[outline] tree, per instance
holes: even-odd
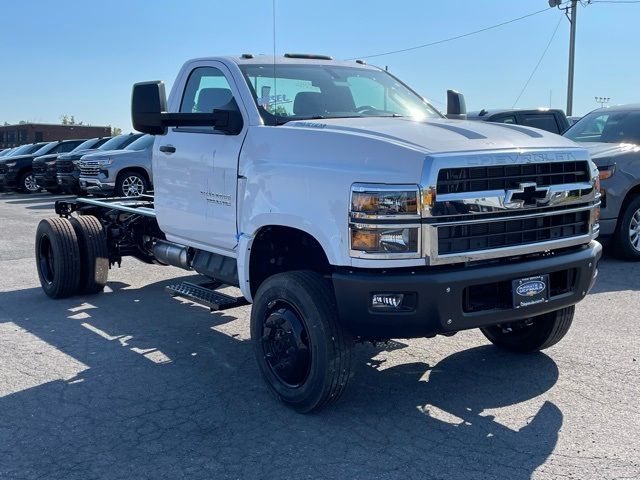
[[[114,127],[110,126],[111,130],[111,135],[114,136],[121,135],[122,133],[122,129],[117,127]]]
[[[59,117],[62,124],[63,125],[82,125],[85,123],[82,121],[77,122],[74,115],[72,115],[64,114]]]

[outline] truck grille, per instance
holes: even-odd
[[[99,165],[95,162],[80,162],[79,166],[80,168],[80,176],[98,176],[100,169]]]
[[[541,242],[564,239],[588,234],[590,230],[590,210],[569,213],[549,214],[540,217],[515,219],[456,225],[438,226],[438,253],[442,255],[518,246]]]
[[[506,190],[516,188],[522,183],[536,183],[538,187],[573,183],[590,182],[590,171],[588,161],[569,161],[563,162],[472,167],[452,168],[447,168],[439,170],[436,194],[444,194],[496,190]]]
[[[47,169],[47,165],[43,162],[33,162],[32,167],[33,165],[33,173],[36,175],[42,175],[46,173]]]
[[[62,174],[66,174],[73,173],[74,169],[74,166],[71,160],[58,160],[56,163],[57,172]]]

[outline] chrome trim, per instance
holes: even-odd
[[[419,259],[423,257],[422,241],[423,229],[421,223],[407,224],[365,224],[351,223],[348,230],[349,246],[350,256],[354,258],[378,260],[409,259]],[[417,245],[418,251],[407,253],[395,253],[391,252],[381,253],[369,253],[358,250],[351,249],[352,235],[352,229],[359,229],[397,229],[405,229],[412,228],[417,230]]]

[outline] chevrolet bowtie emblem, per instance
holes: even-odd
[[[549,187],[538,187],[536,183],[521,183],[518,189],[511,189],[506,191],[505,199],[504,203],[506,207],[514,208],[526,206],[536,206],[545,204],[548,201]]]

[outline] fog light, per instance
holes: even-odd
[[[372,294],[372,301],[371,305],[373,309],[402,309],[402,305],[404,298],[404,294],[392,293],[382,293],[378,294]]]

